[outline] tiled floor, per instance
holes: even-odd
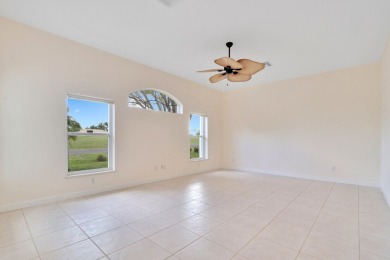
[[[0,259],[81,259],[171,259],[233,259],[237,260],[254,259],[340,259],[344,260],[359,259],[390,259],[390,211],[379,189],[292,178],[231,171],[217,171],[210,173],[194,175],[135,187],[128,189],[0,214]]]

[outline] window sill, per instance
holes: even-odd
[[[196,158],[194,159],[190,159],[191,162],[195,162],[204,161],[208,160],[208,158]]]
[[[101,174],[113,173],[117,171],[113,169],[97,169],[97,171],[89,171],[91,170],[85,171],[79,171],[72,173],[68,173],[66,177],[66,178],[70,178],[82,176],[96,175]]]

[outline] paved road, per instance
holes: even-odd
[[[92,154],[107,153],[107,148],[101,148],[97,149],[83,149],[69,150],[69,155],[87,154]]]

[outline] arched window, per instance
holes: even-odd
[[[168,93],[153,89],[146,89],[142,90],[139,90],[129,94],[129,101],[128,103],[129,107],[141,108],[143,109],[159,111],[174,113],[182,114],[183,109],[181,104],[178,100]]]

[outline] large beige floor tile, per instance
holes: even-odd
[[[390,258],[390,233],[389,236],[389,240],[374,236],[376,234],[371,234],[373,235],[362,235],[360,238],[360,248],[362,251],[366,251],[380,256]]]
[[[199,215],[209,218],[215,221],[223,223],[230,219],[236,215],[236,213],[222,208],[214,207],[209,209],[208,209],[200,213]]]
[[[115,203],[111,203],[107,205],[101,207],[99,208],[110,214],[114,214],[125,210],[130,210],[137,207],[138,206],[134,203],[130,201],[122,201]]]
[[[228,224],[224,224],[203,237],[209,240],[225,247],[235,252],[237,252],[249,242],[255,235],[248,233],[242,229]]]
[[[19,226],[21,227],[0,231],[0,248],[17,243],[18,242],[24,241],[30,239],[31,237],[29,230],[26,226]]]
[[[28,224],[30,230],[33,237],[35,237],[47,234],[67,228],[72,227],[76,225],[73,220],[69,217],[65,215],[66,216],[59,216],[54,218],[48,219],[47,218],[41,221],[37,220]]]
[[[310,238],[319,239],[324,239],[329,240],[333,242],[341,244],[358,249],[359,247],[359,233],[360,232],[351,230],[333,226],[325,225],[327,224],[315,224],[309,235]]]
[[[343,215],[330,214],[325,212],[321,212],[317,219],[316,223],[319,224],[323,224],[331,226],[338,228],[348,229],[352,231],[358,231],[359,229],[359,220],[358,216],[349,216],[347,213],[345,216]]]
[[[195,215],[195,213],[184,209],[179,207],[175,207],[177,208],[169,209],[169,210],[158,213],[157,215],[166,219],[175,222],[173,223],[178,223]]]
[[[86,223],[87,222],[101,218],[109,215],[108,213],[100,209],[87,209],[89,210],[81,211],[81,210],[76,212],[76,213],[69,214],[72,219],[78,224]]]
[[[286,208],[283,212],[284,213],[293,217],[305,219],[309,221],[314,221],[317,217],[319,215],[320,209],[307,207],[297,206],[295,206],[292,204]]]
[[[274,211],[279,213],[280,212],[286,208],[290,202],[281,200],[278,198],[269,198],[267,197],[257,202],[254,206]]]
[[[40,237],[34,238],[35,244],[40,254],[40,255],[45,254],[50,252],[70,245],[89,238],[85,234],[80,228],[76,226],[62,230],[46,235]]]
[[[367,236],[374,235],[377,237],[384,239],[390,240],[390,224],[383,222],[382,223],[372,221],[374,222],[363,222],[365,223],[360,222],[360,235],[363,236]]]
[[[99,259],[105,255],[102,252],[92,241],[88,239],[66,247],[52,252],[45,255],[41,256],[41,260],[66,260],[73,259],[92,260]]]
[[[184,228],[179,225],[176,225],[161,231],[149,237],[155,243],[169,252],[173,254],[198,239],[200,236]]]
[[[151,212],[155,214],[160,212],[180,206],[180,205],[185,203],[186,202],[181,202],[173,201],[169,199],[163,199],[165,200],[161,200],[145,205],[141,206],[141,208],[147,211]]]
[[[301,253],[299,253],[296,259],[297,260],[318,260],[320,259],[312,256],[311,256]]]
[[[100,234],[117,228],[124,225],[125,224],[116,219],[110,216],[106,217],[105,217],[95,220],[79,225],[82,230],[90,237],[95,236]]]
[[[221,225],[222,224],[218,222],[208,218],[198,215],[196,215],[184,221],[179,223],[179,225],[201,236],[202,236]]]
[[[314,220],[309,220],[292,216],[286,213],[283,212],[275,218],[272,223],[281,226],[288,228],[294,229],[304,233],[309,233],[309,232],[314,224]]]
[[[198,200],[194,200],[179,206],[186,210],[190,211],[197,214],[210,208],[211,207],[210,205],[205,203]]]
[[[21,210],[18,210],[14,211],[7,212],[3,213],[0,213],[0,231],[3,231],[11,229],[20,228],[26,227],[26,221],[23,214]]]
[[[109,254],[113,252],[123,248],[141,240],[145,238],[145,237],[141,235],[137,232],[129,227],[125,226],[120,228],[109,231],[91,238],[99,248],[103,250],[104,253]]]
[[[235,254],[234,252],[219,245],[215,243],[209,241],[203,238],[201,238],[178,252],[174,255],[180,259],[193,260],[227,260],[232,258]]]
[[[253,235],[257,235],[268,223],[267,221],[262,221],[261,219],[257,219],[245,216],[246,215],[240,214],[232,218],[227,221],[226,223],[231,226],[239,229]]]
[[[38,256],[38,253],[36,249],[32,240],[29,240],[22,242],[1,248],[0,249],[0,259],[5,260],[20,260],[31,259]]]
[[[312,182],[313,181],[307,180],[296,180],[286,185],[283,190],[289,192],[298,194],[304,191]]]
[[[154,214],[150,212],[140,208],[136,208],[132,209],[128,209],[112,214],[112,216],[124,223],[127,224],[129,224],[135,222],[153,215]]]
[[[53,203],[51,204],[47,204],[23,209],[23,212],[25,216],[27,223],[32,223],[38,221],[38,222],[49,221],[54,219],[58,219],[60,217],[66,216],[66,214],[64,210],[60,208],[57,204]]]
[[[129,226],[141,234],[145,236],[149,236],[169,227],[175,224],[173,222],[163,218],[156,215],[154,215],[136,222],[129,224]]]
[[[78,212],[82,212],[88,210],[96,209],[98,206],[97,204],[90,200],[83,198],[75,198],[77,199],[73,199],[62,201],[57,203],[63,210],[69,214],[77,214]]]
[[[233,260],[249,260],[249,259],[241,255],[237,254],[234,256],[235,257],[231,259]]]
[[[212,194],[208,195],[202,197],[198,199],[197,200],[204,203],[209,205],[212,207],[218,206],[220,204],[226,201],[235,195],[231,194],[231,195],[224,193],[225,194],[211,193]]]
[[[106,258],[102,253],[110,254],[115,259],[156,258],[187,259],[290,259],[358,259],[360,246],[360,259],[390,259],[390,210],[380,189],[254,173],[221,170],[212,172],[182,177],[83,197],[4,213],[0,213],[0,259],[39,259],[33,241],[44,258]],[[89,241],[86,231],[93,241]],[[155,242],[144,238],[151,237]],[[30,232],[33,238],[31,242]]]
[[[233,212],[238,213],[246,209],[252,205],[253,204],[254,204],[253,202],[244,200],[245,199],[237,199],[237,197],[232,198],[234,199],[230,199],[218,205],[217,207],[223,208]]]
[[[362,251],[360,253],[360,260],[389,260],[390,258],[387,258],[373,254],[368,252]]]
[[[253,239],[248,245],[241,250],[239,254],[249,259],[258,260],[256,259],[279,260],[284,260],[295,259],[299,252],[270,241],[264,239],[258,238]]]
[[[279,213],[279,212],[271,210],[261,207],[256,206],[252,206],[248,208],[240,213],[239,215],[243,215],[254,219],[263,223],[270,223]]]
[[[308,238],[305,243],[301,251],[305,254],[316,257],[322,259],[328,259],[343,260],[347,259],[350,260],[359,259],[359,254],[358,249],[356,249],[336,243],[323,239],[314,239]]]
[[[160,247],[150,240],[146,238],[146,239],[142,240],[124,248],[117,251],[109,255],[110,260],[128,260],[132,259],[143,260],[162,260],[168,258],[171,254],[165,250]]]
[[[307,234],[302,232],[298,230],[276,225],[272,224],[268,226],[257,236],[259,237],[279,244],[296,250],[299,251],[303,244],[307,236]]]

